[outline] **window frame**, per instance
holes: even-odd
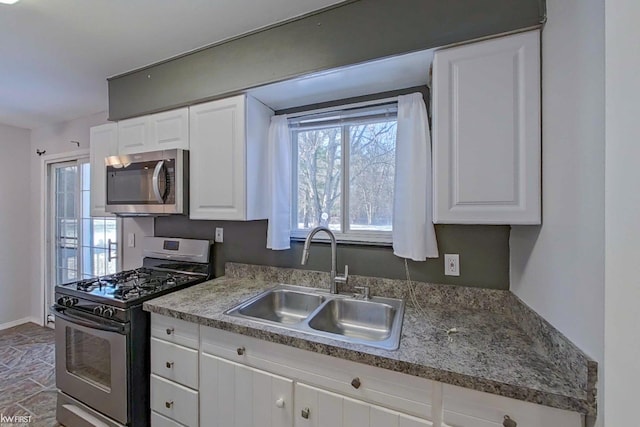
[[[312,111],[296,114],[295,118],[289,118],[289,126],[292,145],[292,161],[291,178],[292,182],[291,201],[291,240],[305,240],[311,229],[297,229],[298,199],[299,182],[298,177],[298,151],[299,147],[297,133],[315,128],[324,128],[341,126],[341,164],[340,168],[341,178],[340,223],[341,231],[332,231],[337,241],[341,243],[383,246],[390,246],[392,242],[392,231],[359,230],[355,231],[350,228],[349,214],[350,192],[350,184],[349,180],[351,171],[350,160],[351,151],[349,126],[381,122],[383,118],[394,118],[397,124],[397,100],[386,100],[381,102],[367,103],[363,105],[346,105],[324,110],[319,114]],[[324,233],[320,233],[314,236],[314,240],[329,241],[329,237]],[[299,126],[304,121],[310,122],[305,126]]]

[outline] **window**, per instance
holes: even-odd
[[[292,177],[293,182],[292,237],[304,237],[310,229],[320,225],[329,227],[339,240],[359,242],[391,242],[397,115],[396,103],[387,105],[309,115],[290,119],[289,124],[292,133],[293,159]]]

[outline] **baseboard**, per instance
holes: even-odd
[[[42,325],[40,320],[35,317],[27,317],[13,321],[0,324],[0,330],[2,330],[14,327],[25,323],[30,323],[28,322],[34,323],[38,325]]]

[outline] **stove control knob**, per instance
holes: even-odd
[[[114,309],[110,307],[105,307],[103,311],[103,316],[108,317],[113,317],[115,313],[115,311]]]
[[[100,306],[98,306],[93,309],[93,313],[97,315],[102,315],[103,313],[104,307]]]
[[[72,298],[68,297],[63,297],[62,300],[62,304],[67,307],[70,307],[74,305],[73,302]]]
[[[78,298],[72,298],[71,301],[71,306],[74,306],[78,304],[79,302]]]

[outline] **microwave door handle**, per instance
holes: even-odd
[[[164,203],[164,198],[160,191],[159,182],[159,177],[161,172],[164,167],[164,161],[162,160],[157,163],[154,170],[152,181],[152,185],[154,193],[156,198],[159,203]]]

